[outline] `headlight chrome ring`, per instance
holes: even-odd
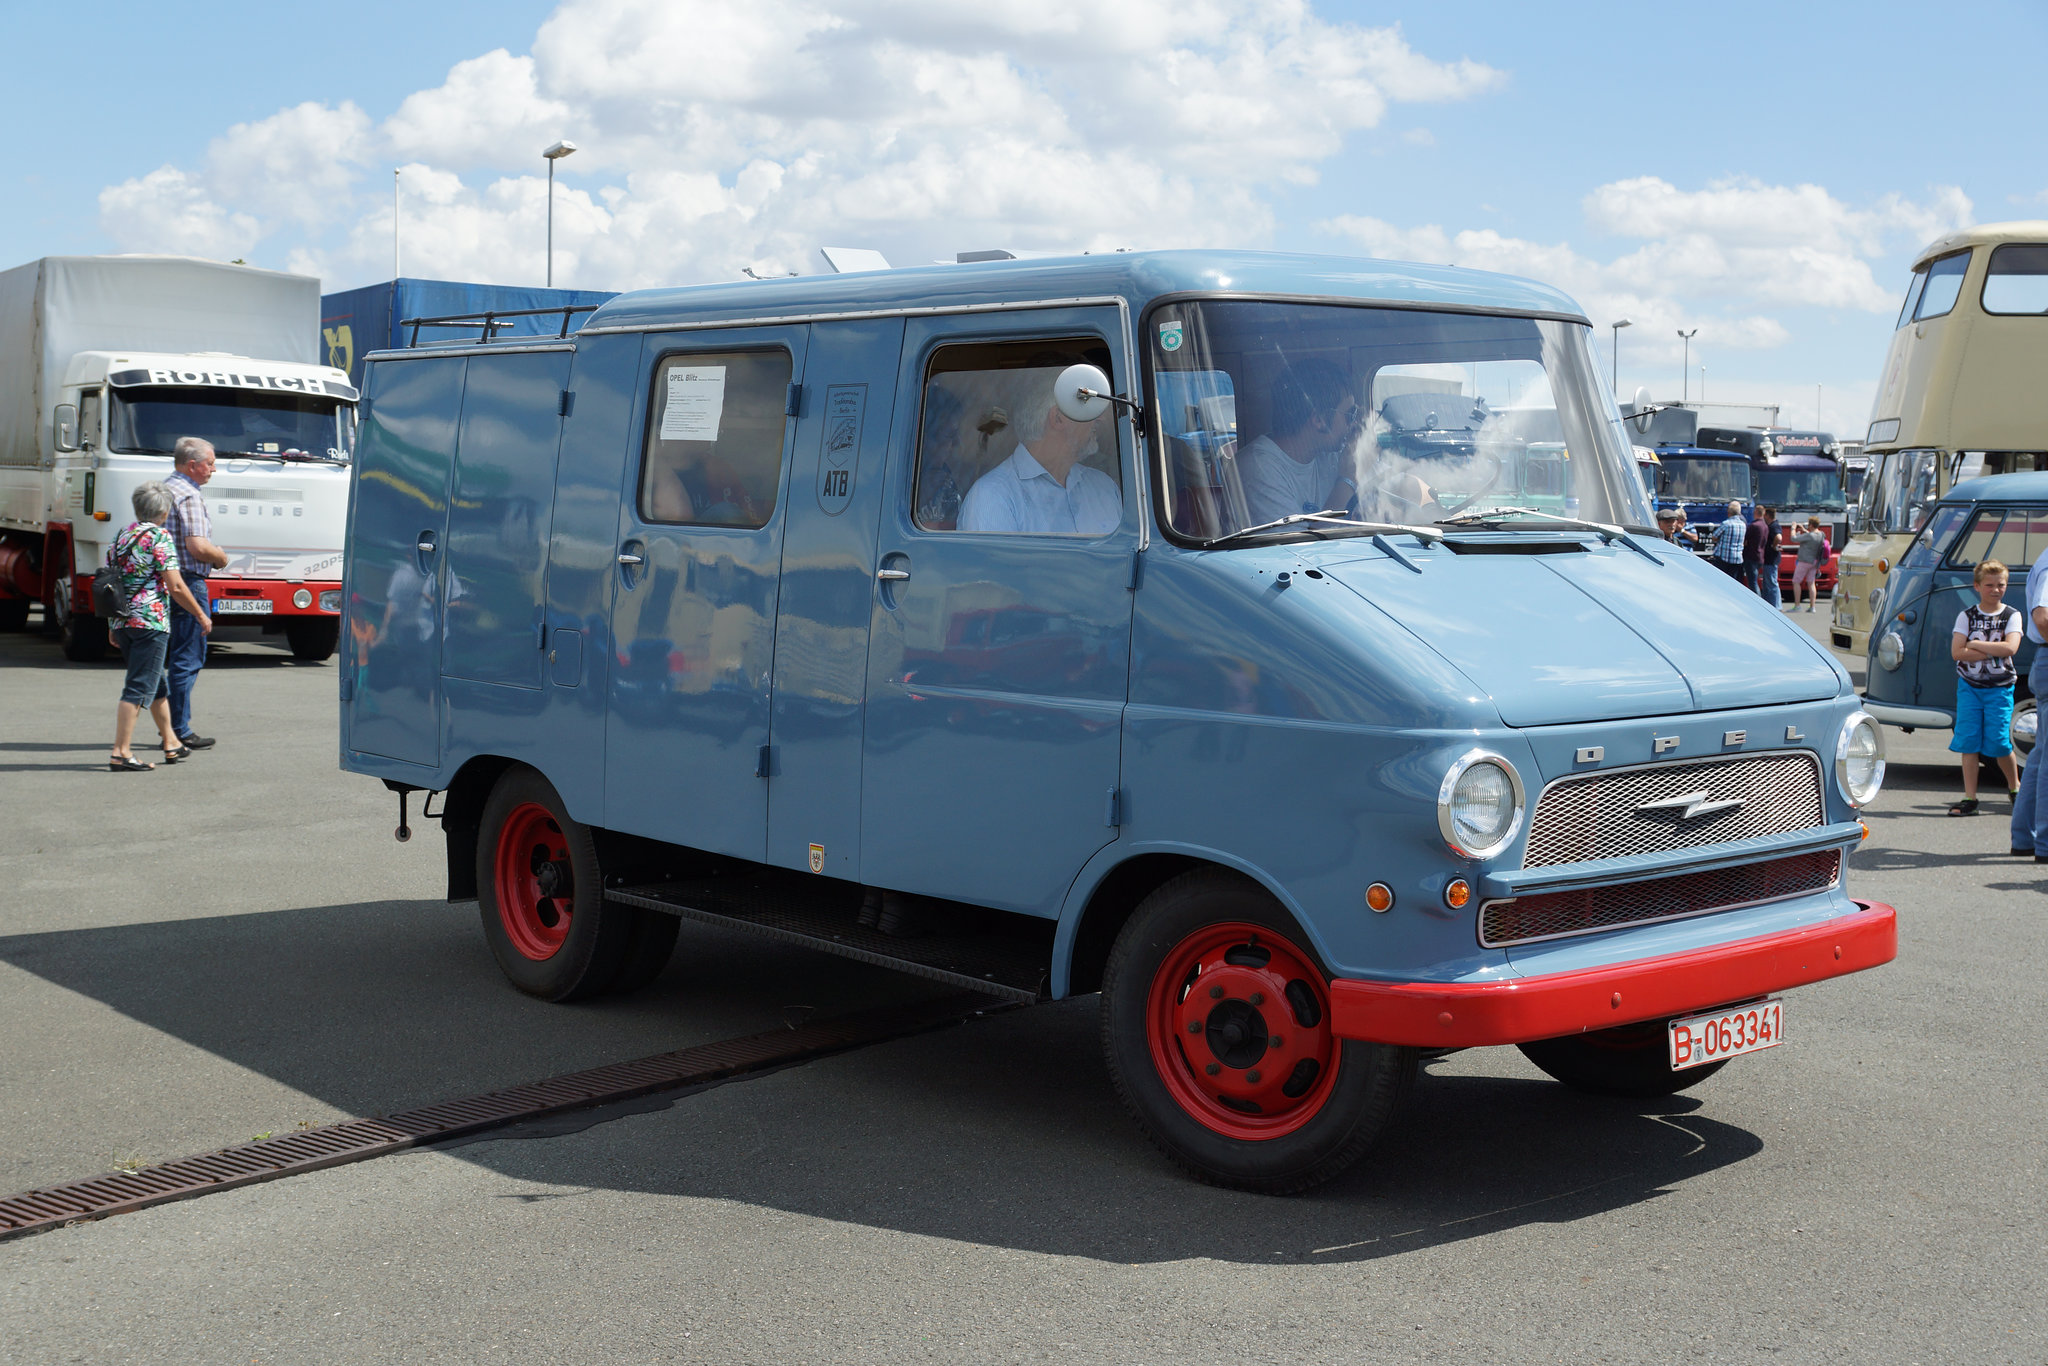
[[[1501,754],[1476,748],[1461,755],[1449,768],[1439,788],[1437,811],[1440,833],[1452,852],[1466,859],[1483,860],[1498,854],[1516,837],[1524,816],[1526,799],[1524,785],[1514,765]],[[1464,794],[1469,799],[1480,795],[1480,785],[1495,781],[1487,770],[1497,772],[1505,781],[1505,789],[1495,788],[1494,808],[1496,815],[1506,806],[1506,820],[1496,820],[1488,830],[1472,831],[1458,817],[1459,790],[1469,779],[1471,790]]]
[[[1887,628],[1880,637],[1875,655],[1877,663],[1887,671],[1895,671],[1901,666],[1904,653],[1904,642],[1899,633],[1894,629]]]
[[[1838,788],[1843,797],[1852,807],[1861,808],[1876,798],[1881,789],[1886,767],[1884,741],[1880,724],[1867,713],[1859,710],[1846,719],[1837,737],[1835,771]]]

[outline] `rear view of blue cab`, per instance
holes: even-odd
[[[1532,282],[1419,265],[1244,253],[1170,252],[987,263],[642,292],[613,299],[567,339],[388,351],[370,359],[351,516],[341,762],[400,791],[443,791],[450,899],[477,899],[486,941],[519,989],[557,1001],[636,989],[662,971],[683,918],[767,934],[1023,1003],[1100,992],[1106,1058],[1132,1117],[1165,1154],[1199,1179],[1275,1193],[1307,1189],[1364,1155],[1397,1108],[1423,1051],[1514,1043],[1559,1080],[1588,1091],[1664,1094],[1780,1041],[1786,989],[1890,960],[1893,910],[1847,897],[1842,868],[1883,774],[1881,742],[1831,657],[1723,576],[1657,539],[1627,441],[1571,300]]]

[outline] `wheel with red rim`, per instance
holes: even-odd
[[[1573,1089],[1591,1094],[1643,1098],[1674,1094],[1706,1080],[1726,1065],[1726,1059],[1679,1071],[1670,1068],[1666,1021],[1658,1020],[1519,1045],[1524,1055],[1545,1073]]]
[[[1149,1138],[1191,1174],[1212,1183],[1275,1194],[1302,1190],[1328,1179],[1362,1156],[1384,1130],[1414,1074],[1414,1050],[1336,1038],[1331,1031],[1328,978],[1287,913],[1263,890],[1237,874],[1204,869],[1184,875],[1157,890],[1140,905],[1119,936],[1104,972],[1104,1052],[1120,1095]]]
[[[602,893],[602,872],[592,831],[570,817],[554,789],[539,773],[521,766],[501,775],[484,807],[477,846],[477,877],[480,917],[486,937],[503,972],[521,991],[550,1000],[565,1001],[598,995],[612,989],[621,972],[634,923],[633,909],[605,902]]]

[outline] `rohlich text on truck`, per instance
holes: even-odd
[[[133,520],[131,497],[137,484],[170,476],[174,444],[183,436],[207,440],[217,452],[216,472],[204,489],[214,541],[229,558],[193,589],[209,594],[216,640],[242,629],[282,635],[299,659],[326,660],[338,642],[349,451],[355,428],[355,389],[341,370],[318,363],[319,283],[311,277],[179,257],[49,257],[0,273],[0,630],[21,630],[38,601],[67,658],[94,661],[110,649],[106,622],[92,614],[91,580],[117,534]]]
[[[1881,736],[1828,652],[1707,564],[1657,538],[1626,435],[1572,300],[1536,283],[1464,270],[1288,255],[1172,251],[992,262],[638,292],[612,299],[566,339],[383,352],[369,359],[347,548],[340,761],[403,793],[442,791],[450,899],[478,899],[484,937],[517,988],[556,1001],[634,989],[663,969],[685,918],[796,941],[1024,1003],[1098,992],[1108,1069],[1136,1122],[1175,1163],[1202,1180],[1277,1194],[1324,1181],[1372,1147],[1428,1051],[1515,1044],[1554,1078],[1585,1091],[1657,1096],[1691,1086],[1798,1027],[1792,989],[1893,958],[1894,910],[1850,897],[1843,874],[1884,771]]]

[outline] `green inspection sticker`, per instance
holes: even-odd
[[[1181,347],[1183,340],[1182,322],[1175,321],[1159,324],[1159,340],[1161,348],[1168,352],[1177,351]]]

